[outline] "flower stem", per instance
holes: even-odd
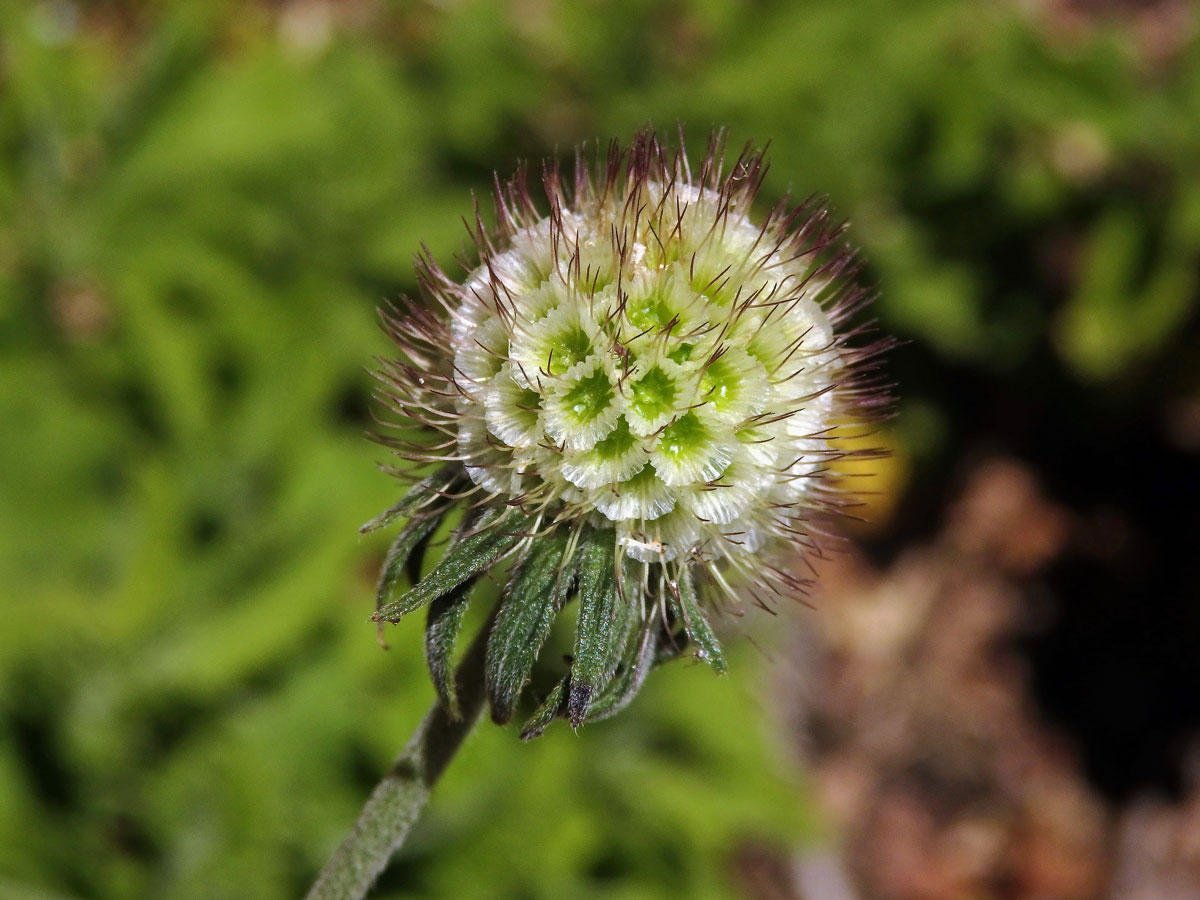
[[[365,896],[396,850],[400,848],[425,807],[433,787],[467,735],[478,721],[485,696],[484,669],[490,620],[476,637],[457,670],[456,677],[461,718],[454,720],[437,702],[427,714],[389,771],[374,789],[353,827],[320,874],[307,896],[307,900],[360,900]]]

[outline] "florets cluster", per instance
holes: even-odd
[[[771,232],[751,224],[732,196],[674,180],[637,182],[625,195],[604,195],[516,233],[512,249],[495,256],[468,281],[452,327],[459,415],[458,448],[472,480],[487,491],[535,505],[558,504],[568,517],[599,516],[614,523],[625,553],[645,562],[688,556],[708,557],[756,550],[810,490],[812,473],[824,464],[836,382],[845,375],[828,317],[815,300],[824,284],[807,280],[812,268]]]
[[[628,581],[639,586],[641,619],[657,608],[669,625],[666,599],[697,574],[733,599],[803,590],[803,580],[771,560],[782,545],[810,549],[811,516],[842,503],[827,476],[831,460],[844,455],[836,427],[874,413],[884,393],[866,380],[863,362],[877,348],[852,349],[837,327],[864,299],[852,279],[856,262],[819,206],[779,204],[755,222],[751,207],[766,170],[762,154],[747,150],[726,169],[719,138],[694,174],[681,148],[671,153],[646,132],[625,152],[614,146],[596,172],[580,159],[569,187],[552,166],[542,177],[548,207],[539,211],[522,174],[496,193],[497,227],[490,231],[477,220],[473,235],[481,261],[461,284],[445,275],[426,253],[419,266],[431,306],[410,303],[385,319],[405,358],[386,364],[382,376],[390,405],[440,439],[398,435],[388,440],[401,454],[417,462],[451,461],[466,474],[462,494],[476,493],[482,506],[517,509],[531,521],[530,535],[567,523],[610,538],[618,573],[628,560],[645,568]]]

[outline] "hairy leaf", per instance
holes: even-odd
[[[512,579],[488,641],[486,675],[492,718],[499,725],[511,719],[521,691],[528,681],[535,661],[550,632],[554,617],[567,601],[575,576],[577,557],[564,563],[564,555],[571,537],[571,529],[563,527],[538,540]]]
[[[400,518],[411,515],[426,505],[431,505],[454,487],[456,482],[461,478],[461,470],[456,466],[448,465],[427,477],[413,486],[400,501],[378,516],[360,527],[360,533],[366,534],[388,526]]]
[[[554,719],[563,714],[567,680],[564,676],[551,690],[546,699],[530,719],[523,725],[520,736],[523,741],[533,740],[541,735],[544,730]]]
[[[422,607],[489,569],[524,538],[533,522],[533,517],[515,508],[509,508],[499,513],[487,513],[449,548],[443,558],[427,576],[400,597],[386,604],[373,615],[373,621],[397,622],[406,615]]]
[[[709,663],[716,672],[723,673],[728,669],[718,640],[708,620],[699,605],[690,569],[685,567],[675,589],[669,595],[672,613],[681,621],[689,641],[696,646],[696,656]]]
[[[429,607],[425,636],[425,652],[428,668],[440,702],[450,717],[456,721],[461,718],[455,682],[455,674],[452,662],[454,646],[469,604],[470,593],[475,583],[473,577],[432,602]]]
[[[610,530],[591,531],[583,540],[579,553],[579,595],[580,605],[568,703],[568,713],[573,726],[582,725],[593,697],[607,685],[623,655],[632,617],[632,604],[616,581],[614,533]]]
[[[444,518],[447,510],[443,509],[431,515],[415,518],[406,525],[390,546],[380,573],[376,594],[376,611],[381,608],[395,589],[407,569],[411,579],[413,567],[419,569],[424,547],[430,537]]]
[[[650,614],[642,625],[635,651],[617,677],[589,708],[586,715],[587,721],[599,721],[615,715],[627,707],[644,685],[647,676],[658,662],[659,634],[659,622],[656,615]]]

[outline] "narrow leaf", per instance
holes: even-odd
[[[728,669],[718,640],[708,620],[699,605],[690,569],[685,566],[675,588],[670,593],[671,611],[682,623],[689,640],[696,648],[696,657],[709,663],[716,672],[723,673]]]
[[[416,585],[398,598],[386,604],[373,615],[373,621],[397,622],[406,615],[451,591],[466,581],[483,573],[503,557],[524,538],[534,518],[514,508],[508,508],[500,513],[489,512],[447,550],[445,555],[433,570]]]
[[[455,487],[455,483],[459,480],[461,471],[457,466],[448,465],[414,485],[399,502],[375,518],[360,527],[360,533],[366,534],[388,526],[400,518],[410,515],[426,504],[431,503]]]
[[[404,571],[410,585],[415,585],[420,581],[427,550],[434,533],[430,529],[417,542],[410,553],[404,567]],[[444,518],[445,512],[439,517],[439,523]]]
[[[470,593],[476,579],[468,579],[450,592],[434,600],[429,606],[425,637],[425,651],[428,668],[441,705],[452,720],[457,721],[461,719],[452,661],[454,646],[469,604]]]
[[[560,527],[555,532],[538,540],[511,580],[488,641],[486,671],[487,686],[493,721],[502,725],[511,719],[521,692],[527,683],[538,655],[549,635],[554,618],[566,602],[575,577],[574,559],[564,566],[564,555],[571,536],[570,528]]]
[[[377,585],[376,600],[376,611],[380,609],[395,589],[410,562],[415,560],[418,567],[423,553],[423,548],[448,511],[444,509],[437,513],[412,519],[395,539],[387,552]]]
[[[624,653],[624,646],[628,636],[631,606],[618,590],[615,575],[614,533],[610,530],[592,531],[583,541],[579,553],[579,596],[580,604],[568,702],[568,712],[573,728],[582,724],[593,697],[607,685]]]
[[[547,726],[564,712],[564,696],[566,692],[567,678],[563,677],[552,689],[546,699],[530,719],[523,725],[520,736],[523,741],[529,741],[539,737]]]
[[[656,615],[651,614],[643,623],[635,652],[618,676],[588,709],[586,717],[588,722],[597,721],[612,717],[627,707],[644,685],[647,675],[658,662],[659,632],[659,623]]]

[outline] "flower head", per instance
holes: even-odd
[[[690,647],[720,670],[724,664],[707,616],[713,607],[804,592],[806,581],[794,573],[796,556],[816,551],[813,520],[846,502],[830,473],[830,462],[844,455],[837,428],[875,416],[887,398],[864,364],[880,347],[854,347],[838,329],[865,298],[854,282],[855,259],[819,205],[780,203],[756,221],[750,209],[766,170],[762,153],[748,149],[727,166],[719,136],[694,173],[681,146],[671,151],[646,131],[625,151],[614,145],[595,172],[580,158],[569,186],[552,166],[541,178],[549,208],[538,210],[522,174],[495,193],[498,226],[488,231],[477,214],[473,235],[481,262],[461,283],[449,278],[426,253],[419,266],[428,303],[407,302],[385,314],[386,329],[402,353],[379,372],[386,401],[403,419],[383,440],[412,463],[443,465],[382,519],[410,517],[385,566],[376,621],[393,621],[425,604],[432,604],[427,642],[433,676],[449,709],[455,702],[446,660],[473,580],[506,557],[516,556],[489,638],[487,680],[494,719],[509,719],[556,613],[575,597],[580,605],[572,667],[525,730],[533,735],[560,713],[576,724],[609,714],[629,701],[654,663]],[[400,573],[455,506],[467,507],[456,541],[431,573],[406,592],[399,591]]]

